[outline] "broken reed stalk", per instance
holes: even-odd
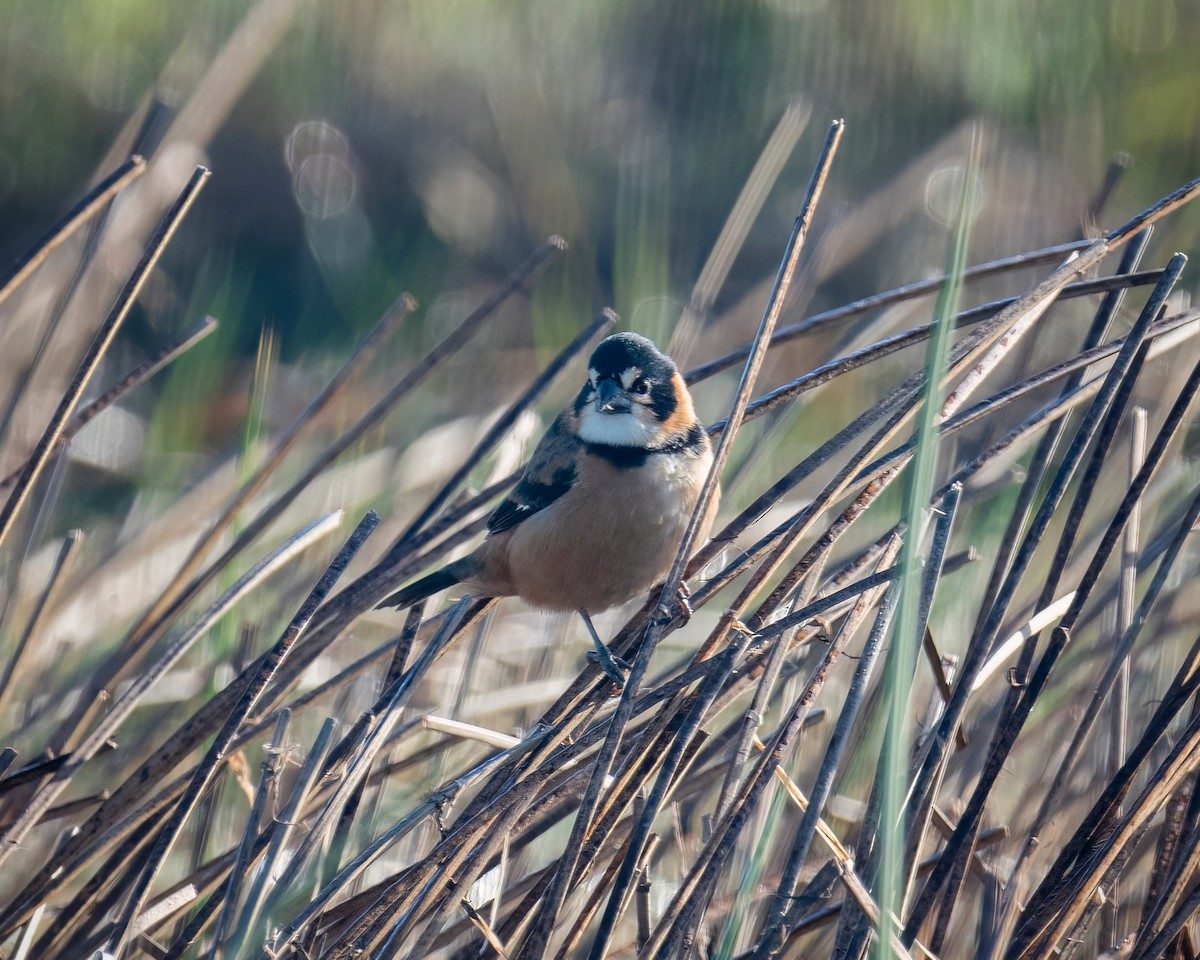
[[[368,512],[311,592],[268,655],[259,671],[240,692],[240,699],[194,774],[184,794],[156,836],[148,861],[135,881],[109,938],[110,952],[118,956],[131,934],[149,891],[170,849],[178,838],[185,821],[213,780],[238,729],[252,711],[279,668],[329,592],[380,521],[376,514]]]
[[[898,351],[925,341],[934,328],[934,324],[924,324],[885,338],[820,366],[754,400],[747,408],[746,420],[753,419],[845,374]],[[1162,270],[1151,270],[1138,273],[1120,273],[1097,280],[1076,281],[1063,287],[1058,299],[1067,299],[1101,292],[1124,291],[1131,287],[1158,283]],[[971,326],[995,317],[1000,311],[1016,302],[1018,298],[1012,297],[960,312],[953,319],[955,328]],[[710,427],[710,434],[716,434],[724,429],[724,421],[718,421]]]
[[[807,103],[796,99],[788,104],[771,134],[726,219],[695,282],[687,305],[682,312],[673,332],[667,352],[681,368],[686,365],[700,330],[719,294],[756,218],[809,121],[812,111]]]
[[[1029,902],[1030,909],[1021,926],[1030,930],[1039,915],[1046,911],[1046,904],[1053,903],[1062,889],[1061,882],[1070,860],[1080,857],[1079,852],[1090,836],[1094,836],[1096,811],[1119,809],[1119,805],[1114,808],[1112,800],[1102,797],[1080,827],[1075,840],[1065,848]],[[1127,654],[1174,561],[1200,513],[1200,495],[1196,496],[1184,518],[1184,523],[1178,528],[1174,539],[1139,607],[1138,614],[1123,638],[1118,650]],[[1117,784],[1127,784],[1131,773],[1146,756],[1146,752],[1157,740],[1162,724],[1152,719],[1139,745],[1130,751],[1126,761],[1106,792],[1107,797]],[[1090,726],[1094,721],[1096,709],[1094,701],[1072,743],[1067,763],[1078,750],[1077,741],[1081,741],[1085,732],[1083,725]],[[1147,460],[1131,488],[1131,492],[1148,481],[1154,466]],[[1114,671],[1111,662],[1103,681],[1106,688],[1111,686]],[[1168,710],[1165,699],[1156,716]],[[1183,680],[1177,680],[1176,685],[1181,687]],[[1018,927],[1018,944],[1022,933]]]
[[[988,608],[987,619],[969,645],[954,697],[940,726],[932,751],[928,754],[918,782],[918,789],[913,795],[914,799],[925,793],[938,761],[933,757],[942,755],[950,729],[957,721],[955,714],[961,711],[967,694],[974,683],[976,674],[994,641],[994,631],[999,629],[998,625],[1024,568],[1027,564],[1040,535],[1027,534],[1017,558],[1020,563],[1019,569],[1016,561],[1010,564],[1003,585],[1003,595]],[[1131,337],[1126,337],[1119,355],[1125,357],[1125,363],[1130,362],[1135,343]],[[1044,500],[1037,524],[1043,529],[1052,511]],[[1105,378],[1110,390],[1116,390],[1110,379]],[[1083,454],[1077,449],[1072,456],[1076,459]],[[1151,312],[1143,311],[1142,317],[1153,316]],[[957,479],[963,479],[961,470]]]
[[[40,594],[0,678],[0,703],[2,705],[10,684],[31,637],[35,634],[47,603],[58,582],[60,577],[76,547],[82,542],[84,536],[81,530],[73,529],[64,539],[45,586]]]
[[[0,279],[0,306],[8,299],[51,253],[97,214],[118,193],[145,171],[145,163],[141,156],[132,156],[102,180],[83,198],[55,224],[23,256],[18,259]]]
[[[267,904],[268,884],[274,889],[287,888],[284,884],[276,882],[279,866],[294,828],[299,826],[306,802],[325,766],[326,758],[330,750],[337,723],[333,718],[326,718],[294,782],[287,800],[275,818],[275,826],[266,850],[261,859],[226,950],[222,949],[221,939],[215,937],[214,954],[235,958],[241,956],[250,942],[261,942],[265,940],[265,927],[259,923]],[[236,909],[237,903],[226,894],[225,906],[231,910]]]
[[[924,378],[917,372],[819,448],[763,496],[777,497],[804,475],[839,452],[858,433],[877,420],[888,418],[872,437],[856,451],[815,499],[793,518],[787,520],[737,557],[709,587],[715,589],[720,581],[727,582],[749,565],[768,557],[741,592],[728,615],[729,620],[742,613],[763,582],[777,570],[784,558],[827,507],[842,495],[858,467],[892,441],[913,416]],[[943,419],[951,416],[1024,331],[1050,307],[1058,292],[1082,267],[1073,253],[1065,264],[1020,299],[954,345],[945,379],[966,374],[962,383],[948,395],[940,413]],[[884,487],[899,475],[898,467],[885,472]],[[1101,253],[1093,248],[1086,262],[1095,262]],[[726,534],[721,532],[709,546],[710,553]],[[707,562],[708,556],[703,550],[695,563]]]
[[[178,607],[196,594],[206,581],[200,578],[188,584],[207,554],[217,543],[224,532],[253,497],[260,491],[287,456],[313,427],[318,417],[338,399],[345,387],[364,372],[365,368],[416,308],[416,301],[405,292],[391,304],[375,326],[359,344],[341,367],[275,442],[270,452],[227,502],[215,521],[209,525],[194,545],[171,584],[171,588],[144,612],[129,634],[135,637],[144,632],[146,626],[160,618],[169,607]]]
[[[299,860],[289,861],[289,870],[301,868],[313,842],[320,842],[326,825],[337,813],[347,794],[352,792],[364,773],[396,718],[384,716],[387,725],[383,730],[369,721],[373,713],[369,712],[338,743],[333,745],[320,768],[320,788],[314,795],[321,810],[306,809],[306,815],[316,817],[302,841]],[[393,712],[441,654],[457,632],[451,623],[451,629],[443,629],[415,665],[384,692],[383,700]],[[223,899],[220,893],[209,899],[195,915],[172,945],[169,955],[177,957],[187,950],[204,931]],[[256,838],[247,861],[252,865],[265,853],[274,841],[274,822]],[[462,626],[469,626],[482,607],[475,603],[462,621]],[[372,774],[368,782],[374,784],[387,777],[387,768],[379,774]],[[244,731],[231,743],[231,749],[248,738]],[[348,767],[345,760],[352,755],[356,758]],[[256,671],[260,668],[253,664],[250,671]],[[287,885],[276,881],[281,888]]]
[[[385,690],[373,708],[365,714],[360,723],[360,742],[355,743],[348,738],[336,753],[341,753],[326,776],[340,781],[319,816],[311,825],[306,837],[292,854],[287,868],[278,879],[277,889],[286,890],[296,878],[338,813],[367,773],[375,756],[400,718],[400,710],[406,699],[459,630],[473,602],[465,597],[453,607],[412,667]],[[338,769],[339,763],[346,769]]]
[[[1143,789],[1129,804],[1128,812],[1118,817],[1113,810],[1107,811],[1108,832],[1100,843],[1092,836],[1093,848],[1066,879],[1062,892],[1067,902],[1052,921],[1036,931],[1040,936],[1031,943],[1025,943],[1018,936],[1026,931],[1019,929],[1008,954],[1017,960],[1046,953],[1072,929],[1088,908],[1091,893],[1112,865],[1129,856],[1133,843],[1143,835],[1149,819],[1158,813],[1187,777],[1193,774],[1200,763],[1200,717],[1194,717],[1150,775]],[[1160,721],[1182,708],[1200,685],[1195,646],[1187,662],[1188,677],[1178,676],[1156,716],[1149,730],[1157,742],[1165,732]],[[1122,793],[1131,787],[1131,781],[1122,775],[1120,781]],[[1035,930],[1032,916],[1022,927]],[[1139,749],[1139,760],[1146,755]]]
[[[18,512],[50,457],[61,434],[75,410],[85,390],[152,269],[209,176],[209,170],[198,166],[181,192],[161,220],[137,264],[90,343],[55,411],[0,511],[0,547],[11,531]]]
[[[816,314],[799,323],[778,329],[772,336],[770,347],[776,347],[828,325],[867,313],[881,310],[909,300],[937,294],[947,281],[947,276],[941,275],[863,298],[850,304]],[[1087,248],[1092,241],[1080,240],[1052,246],[968,267],[963,273],[963,280],[975,279],[1060,260],[1074,252]],[[686,374],[685,378],[689,385],[706,379],[745,360],[749,356],[750,344],[746,344],[735,351],[697,367]]]
[[[1100,473],[1144,364],[1149,345],[1143,343],[1134,356],[1098,426],[1092,453],[1064,522],[1036,607],[1043,610],[1052,603],[1077,537],[1082,518],[1098,485]],[[1003,730],[1014,741],[1033,701],[1021,702],[1030,691],[1021,689],[1027,684],[1034,656],[1035,638],[1032,634],[1024,642],[1017,665],[1010,674],[1013,679],[1002,708],[994,744],[1001,743]],[[947,844],[947,859],[951,861],[951,871],[930,946],[936,950],[944,943],[956,900],[961,894],[969,853],[963,852],[973,844],[973,836],[965,845],[957,834],[962,825],[962,819]],[[993,768],[1003,748],[996,746],[989,755],[979,781],[981,786],[994,782]],[[1081,585],[1074,593],[1065,618],[1090,592]],[[1099,549],[1107,556],[1103,538]],[[977,817],[973,830],[978,831],[979,825]]]
[[[1126,661],[1182,549],[1200,516],[1200,493],[1194,499],[1177,528],[1174,536],[1128,625],[1123,630],[1120,641],[1112,651],[1111,658],[1073,735],[1057,773],[1043,799],[1033,824],[1040,827],[1054,809],[1086,739],[1098,716],[1101,706],[1112,689],[1121,667]],[[1015,881],[1035,848],[1026,842],[1010,875]],[[1165,425],[1158,437],[1166,435],[1168,440],[1178,426],[1177,422]],[[1198,385],[1190,380],[1185,392],[1189,398],[1193,397]],[[1181,394],[1176,406],[1180,406],[1185,394]]]
[[[1020,533],[1027,522],[1032,511],[1032,504],[1053,455],[1065,429],[1065,424],[1058,424],[1043,435],[1031,459],[1017,500],[999,545],[980,607],[981,613],[990,608],[1016,549]],[[1096,346],[1105,336],[1125,296],[1124,289],[1107,293],[1097,310],[1083,344],[1083,350]],[[1140,262],[1153,231],[1152,226],[1135,235],[1122,255],[1118,272],[1134,271]],[[1065,394],[1079,385],[1083,375],[1082,369],[1063,385],[1061,393]],[[977,622],[976,629],[980,629],[983,624]]]
[[[276,940],[276,948],[282,950],[291,945],[308,924],[326,905],[393,845],[410,833],[425,820],[435,817],[441,807],[451,802],[461,792],[478,781],[489,771],[501,763],[530,749],[537,734],[532,734],[515,746],[493,755],[468,772],[443,785],[420,805],[373,841],[331,879],[304,908],[279,934]]]
[[[409,294],[401,294],[346,362],[286,431],[263,462],[235,493],[216,520],[207,527],[164,592],[148,607],[128,630],[117,655],[95,674],[93,685],[97,691],[114,686],[132,671],[138,661],[137,654],[161,636],[167,626],[233,558],[273,521],[292,498],[278,499],[240,532],[234,543],[202,573],[194,575],[205,557],[254,495],[261,490],[292,449],[312,426],[317,416],[328,408],[416,306]],[[68,742],[89,717],[93,698],[84,698],[81,705],[63,725],[62,742]]]
[[[179,638],[151,668],[142,673],[105,714],[102,720],[70,756],[70,760],[59,767],[51,778],[27,803],[20,816],[6,826],[0,841],[0,864],[16,850],[44,813],[88,760],[101,750],[138,704],[144,694],[178,661],[197,639],[267,577],[337,526],[341,515],[335,514],[307,526],[257,563],[233,585]]]
[[[278,713],[271,739],[264,751],[259,780],[253,795],[253,801],[224,892],[222,905],[213,933],[213,960],[219,956],[220,948],[227,938],[237,904],[241,899],[241,887],[250,869],[251,856],[255,841],[265,828],[267,811],[271,810],[273,815],[281,763],[285,751],[292,718],[292,710],[285,708]]]
[[[119,402],[172,362],[216,330],[219,323],[212,317],[208,317],[178,340],[135,367],[98,397],[76,412],[64,427],[55,445],[54,455],[59,454],[77,434],[101,413]],[[23,464],[0,481],[0,492],[13,486],[24,468]]]
[[[948,739],[948,734],[961,716],[970,684],[998,636],[1003,615],[1075,471],[1131,368],[1151,321],[1156,318],[1187,259],[1176,255],[1144,307],[1105,379],[1104,386],[1093,402],[1064,457],[1051,488],[1047,493],[1023,541],[987,622],[981,642],[975,646],[976,654],[965,659],[951,700],[947,707],[934,744],[927,756],[909,803],[910,814],[916,811],[914,804],[928,803],[926,785]],[[954,854],[943,858],[928,879],[908,918],[903,938],[910,945],[933,903],[933,899],[957,862]],[[955,850],[966,849],[967,837],[975,826],[992,779],[986,777],[981,779],[967,811],[961,818],[950,844]],[[994,744],[993,756],[998,758],[1007,754],[1019,725],[1005,725],[1003,736]],[[994,777],[999,771],[998,764],[989,776]]]
[[[884,636],[889,628],[898,597],[894,579],[888,583],[884,604],[877,612],[856,669],[848,701],[849,707],[841,713],[816,779],[816,784],[809,794],[807,808],[794,836],[778,882],[777,891],[766,916],[752,953],[755,958],[770,956],[777,951],[785,931],[784,925],[794,898],[793,891],[827,801],[850,726],[857,717],[857,705],[861,703],[862,689],[869,677]],[[825,684],[834,659],[878,602],[883,587],[863,594],[850,615],[843,623],[837,637],[799,700],[812,702]],[[895,574],[892,564],[901,546],[902,538],[894,535],[879,564]]]

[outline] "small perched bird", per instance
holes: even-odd
[[[395,593],[379,605],[404,608],[453,585],[479,597],[518,596],[534,606],[551,610],[576,610],[582,615],[605,671],[619,684],[621,675],[588,616],[633,598],[663,578],[670,568],[712,462],[712,448],[705,429],[697,419],[689,391],[674,362],[644,336],[622,332],[604,339],[590,356],[587,380],[573,403],[559,415],[538,444],[516,488],[489,516],[487,537],[475,551]],[[713,495],[696,542],[706,537],[717,509],[718,496]]]

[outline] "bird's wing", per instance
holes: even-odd
[[[520,481],[509,496],[499,504],[488,519],[487,528],[489,533],[494,534],[510,529],[551,504],[574,485],[577,475],[576,464],[583,445],[574,428],[572,413],[568,410],[559,415],[540,441],[531,458]]]

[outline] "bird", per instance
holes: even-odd
[[[383,600],[378,607],[406,608],[452,586],[481,599],[517,596],[538,609],[579,612],[592,639],[600,665],[619,687],[624,666],[604,646],[589,616],[628,601],[662,580],[669,571],[714,459],[709,435],[698,419],[690,393],[674,361],[645,336],[624,331],[601,340],[590,356],[586,379],[574,401],[558,415],[535,448],[516,487],[489,515],[486,538],[472,553],[421,578]],[[706,539],[719,506],[719,485],[710,499],[695,544]]]

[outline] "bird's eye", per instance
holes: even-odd
[[[631,389],[634,394],[641,395],[645,395],[649,393],[650,388],[646,379],[639,377],[632,385]]]

